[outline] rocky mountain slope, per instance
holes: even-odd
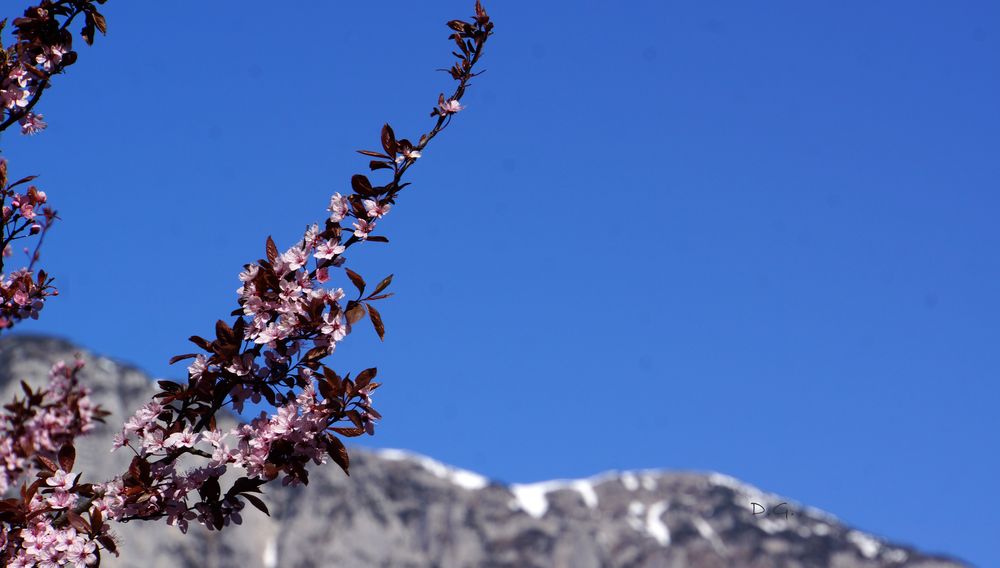
[[[166,525],[132,523],[119,527],[124,551],[120,559],[109,558],[105,565],[116,567],[284,567],[554,567],[577,568],[618,567],[874,568],[900,566],[934,568],[966,566],[955,559],[925,555],[907,546],[893,544],[846,526],[827,514],[764,492],[723,475],[657,471],[607,473],[590,479],[510,486],[418,456],[398,451],[369,452],[353,449],[351,478],[332,466],[316,471],[306,489],[267,488],[271,518],[248,509],[243,525],[219,534],[193,528],[187,537]],[[94,397],[113,413],[109,425],[80,443],[78,464],[97,481],[124,469],[128,455],[109,452],[111,433],[151,392],[151,380],[139,370],[85,352],[62,340],[14,335],[0,340],[0,397],[8,401],[22,378],[33,384],[44,380],[51,362],[81,354],[87,365],[84,378],[94,390]]]

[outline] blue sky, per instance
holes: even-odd
[[[461,118],[423,156],[399,205],[381,225],[393,243],[360,248],[348,259],[370,281],[392,272],[397,296],[380,307],[388,329],[384,345],[360,327],[332,360],[345,372],[377,364],[385,384],[376,401],[386,417],[370,446],[407,448],[509,482],[588,476],[608,469],[665,468],[720,471],[835,514],[862,529],[985,565],[1000,565],[996,443],[1000,325],[999,179],[1000,6],[990,2],[516,2],[487,5],[499,26]],[[448,63],[445,20],[470,14],[471,2],[320,3],[287,14],[274,3],[245,1],[235,13],[187,0],[170,5],[112,1],[105,6],[111,32],[59,81],[40,106],[51,128],[34,140],[7,133],[1,142],[15,176],[34,172],[65,220],[48,238],[44,259],[63,291],[25,331],[58,334],[168,378],[182,374],[165,362],[234,308],[239,267],[261,256],[267,234],[287,247],[366,163],[352,150],[374,146],[383,121],[409,137],[430,126],[426,113],[450,81],[435,69]]]

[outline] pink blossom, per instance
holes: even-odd
[[[321,333],[331,337],[333,341],[339,342],[344,339],[349,332],[349,327],[343,315],[338,313],[335,317],[328,312],[323,315],[324,326],[321,329]]]
[[[76,494],[65,491],[57,491],[49,496],[47,500],[48,504],[54,508],[59,509],[64,509],[73,507],[76,503],[78,498]]]
[[[270,323],[261,331],[258,334],[254,339],[255,343],[260,344],[267,344],[275,340],[279,335],[278,329],[276,325],[272,323]]]
[[[29,91],[17,88],[9,88],[4,90],[0,90],[0,100],[5,108],[10,109],[27,107]]]
[[[30,298],[27,292],[22,289],[18,289],[14,294],[12,300],[17,304],[22,306],[26,305],[30,302]]]
[[[61,62],[63,56],[66,52],[65,48],[61,46],[46,46],[40,54],[36,56],[36,62],[43,67],[46,71],[50,71]]]
[[[189,427],[184,430],[170,435],[164,442],[164,447],[170,449],[191,448],[200,440],[200,434],[194,433]]]
[[[204,355],[199,354],[195,357],[194,361],[188,368],[189,375],[192,380],[196,380],[200,378],[207,368],[207,361]]]
[[[329,290],[327,294],[327,303],[335,304],[345,297],[346,295],[342,288],[336,288],[338,289]]]
[[[34,114],[29,112],[19,120],[23,134],[28,135],[34,135],[43,130],[47,127],[47,123],[43,119],[43,114]]]
[[[320,243],[316,248],[314,255],[317,259],[331,259],[335,256],[341,254],[345,251],[345,247],[333,240],[327,240]]]
[[[321,268],[316,271],[316,280],[321,284],[325,283],[329,281],[329,272],[328,268]]]
[[[439,108],[441,113],[446,115],[451,114],[457,113],[465,108],[465,107],[460,104],[458,100],[454,99],[450,99],[439,103]]]
[[[314,224],[309,227],[304,235],[303,239],[305,247],[310,248],[314,247],[318,239],[319,229],[317,224]]]
[[[289,270],[297,270],[303,267],[308,261],[308,253],[302,248],[297,246],[290,249],[283,254],[281,258],[287,265]]]
[[[363,204],[369,217],[378,218],[383,217],[391,208],[391,204],[387,203],[382,204],[374,200],[363,200]]]
[[[29,203],[23,203],[20,208],[20,212],[22,216],[29,220],[33,220],[36,216],[33,205]]]
[[[21,87],[27,87],[28,81],[30,76],[26,69],[21,66],[17,66],[9,71],[9,78],[14,81]]]
[[[259,266],[255,264],[250,265],[246,265],[245,270],[240,273],[239,278],[242,282],[249,282],[253,280],[257,275],[259,271]]]
[[[230,365],[226,367],[226,370],[238,376],[249,376],[257,370],[257,365],[254,361],[254,353],[248,352],[240,356],[236,356]]]
[[[362,425],[365,431],[369,436],[373,436],[375,432],[375,425],[376,419],[369,413],[365,411],[361,411],[361,415]]]
[[[46,479],[46,485],[59,489],[68,490],[72,488],[79,474],[69,473],[59,468],[53,475]]]
[[[65,553],[66,560],[76,568],[82,568],[93,565],[97,562],[97,557],[95,553],[96,545],[94,541],[88,540],[75,540],[67,549]]]
[[[355,228],[354,235],[358,238],[363,240],[367,239],[370,233],[375,227],[375,221],[368,221],[364,219],[358,219],[353,225]]]
[[[165,445],[163,432],[159,430],[152,431],[146,431],[142,440],[142,446],[143,454],[156,454],[166,450]]]
[[[182,533],[186,534],[188,529],[189,521],[198,517],[194,511],[190,511],[185,503],[180,501],[173,501],[168,503],[166,508],[167,516],[167,524],[171,526],[177,526]]]
[[[349,204],[346,197],[342,196],[339,192],[332,196],[328,209],[331,213],[329,220],[332,222],[339,222],[347,216],[349,209]]]
[[[409,149],[404,151],[399,155],[395,159],[396,163],[401,163],[407,160],[415,160],[421,157],[421,151],[413,149]]]

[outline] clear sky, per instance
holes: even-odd
[[[359,248],[347,260],[372,281],[394,272],[396,297],[380,306],[389,331],[382,346],[368,327],[359,327],[332,360],[343,372],[377,364],[385,384],[376,400],[386,417],[369,446],[410,449],[509,482],[587,476],[609,469],[662,468],[720,471],[828,511],[865,530],[988,566],[1000,566],[997,432],[1000,358],[1000,185],[1000,3],[984,1],[774,2],[506,1],[488,4],[498,26],[485,60],[488,71],[470,90],[467,109],[416,165],[411,187],[381,226],[393,243]],[[7,133],[2,142],[15,176],[34,172],[65,220],[48,238],[44,259],[63,291],[25,331],[55,333],[168,378],[184,373],[165,362],[234,307],[241,264],[261,257],[268,233],[286,248],[367,162],[352,150],[374,146],[383,121],[407,137],[430,125],[427,112],[450,81],[435,70],[451,60],[443,21],[471,14],[469,1],[276,3],[112,2],[105,6],[111,32],[59,81],[40,106],[52,127],[34,140]]]

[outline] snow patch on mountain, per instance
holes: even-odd
[[[572,490],[578,492],[587,507],[592,509],[597,507],[599,503],[593,479],[585,479],[581,480],[557,480],[526,484],[512,484],[509,489],[515,498],[514,505],[535,518],[542,518],[547,511],[549,506],[547,494],[553,492],[561,490]]]
[[[466,470],[450,466],[428,457],[402,450],[394,449],[383,449],[376,452],[378,456],[390,461],[407,461],[418,464],[430,473],[437,477],[451,482],[458,486],[468,490],[478,490],[487,487],[490,483],[487,478],[479,474]]]

